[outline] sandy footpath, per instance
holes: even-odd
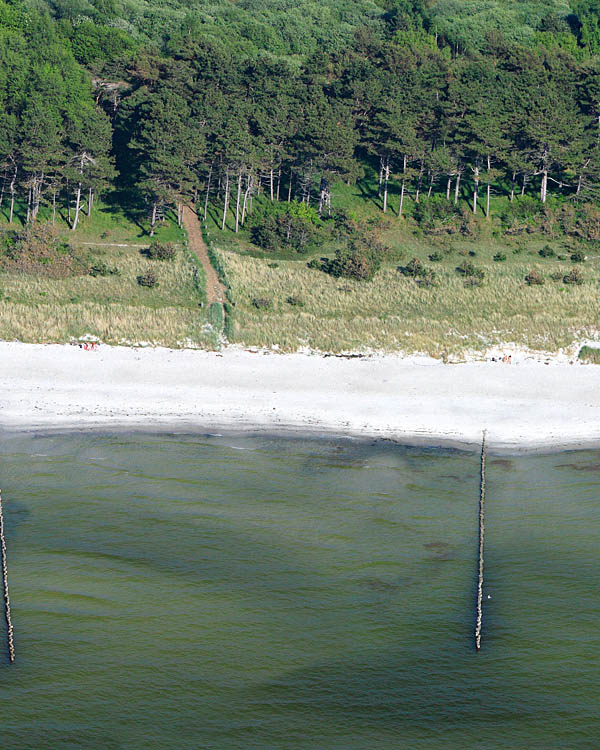
[[[511,450],[600,443],[600,366],[574,364],[556,360],[545,362],[516,352],[510,365],[487,361],[448,365],[425,357],[375,356],[371,358],[344,359],[305,354],[280,355],[229,349],[220,354],[193,350],[141,349],[102,346],[96,351],[86,351],[75,346],[35,345],[0,342],[0,428],[116,427],[126,425],[152,429],[169,425],[187,429],[300,429],[368,437],[385,437],[407,442],[477,443],[485,427],[491,446]]]

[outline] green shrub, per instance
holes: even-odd
[[[304,307],[304,302],[301,298],[297,296],[292,295],[287,297],[286,302],[292,306],[299,307]]]
[[[563,275],[562,271],[558,271],[551,273],[549,276],[552,281],[557,282],[561,282],[563,279]]]
[[[153,260],[166,261],[171,261],[175,259],[176,255],[176,249],[173,243],[169,242],[165,243],[155,240],[150,246],[147,251],[147,257]]]
[[[397,269],[405,276],[416,278],[422,275],[425,269],[424,264],[417,258],[415,257],[410,260],[406,266],[401,266]]]
[[[596,364],[600,364],[600,348],[585,346],[583,346],[578,353],[578,357],[581,361]]]
[[[572,253],[570,257],[570,260],[575,263],[583,263],[586,259],[584,251],[578,250]]]
[[[368,281],[372,279],[381,266],[381,253],[377,249],[362,245],[361,243],[355,241],[351,241],[348,247],[336,250],[334,259],[321,268],[334,277],[341,277],[352,278],[357,280]]]
[[[420,260],[415,257],[405,266],[398,267],[398,269],[403,275],[414,279],[419,286],[425,287],[429,287],[433,286],[436,280],[436,273],[432,270],[424,266]]]
[[[498,252],[493,256],[493,260],[496,262],[502,262],[506,261],[507,257],[507,255],[503,252]]]
[[[141,286],[149,288],[153,288],[157,287],[159,283],[156,274],[152,271],[148,271],[145,273],[137,276],[137,283]]]
[[[272,307],[272,301],[269,299],[261,297],[254,297],[251,301],[252,306],[258,309],[268,309]]]
[[[544,284],[544,280],[540,272],[536,269],[532,269],[525,277],[525,282],[530,286],[536,286]]]
[[[436,251],[429,255],[429,260],[432,262],[441,262],[443,259],[443,255],[440,251]]]
[[[540,257],[547,258],[553,258],[557,255],[556,254],[554,250],[550,245],[547,245],[540,249],[538,253]]]
[[[502,213],[501,218],[502,222],[507,229],[516,232],[522,231],[529,226],[533,226],[539,218],[543,211],[544,207],[540,200],[536,198],[528,196],[522,196],[507,205]]]
[[[325,238],[325,229],[316,209],[297,201],[289,203],[270,203],[266,205],[251,219],[250,230],[252,242],[262,249],[270,252],[285,249],[292,249],[299,253],[306,253],[312,245]]]
[[[571,272],[563,277],[563,283],[568,284],[579,285],[583,285],[583,277],[581,272],[579,268],[576,267],[571,270]]]
[[[18,231],[3,232],[0,241],[0,270],[16,271],[22,273],[37,275],[46,278],[65,278],[89,273],[89,262],[64,240],[60,236],[58,229],[47,223],[32,223]]]
[[[463,261],[456,269],[458,273],[468,278],[473,278],[481,280],[484,278],[485,274],[483,270],[477,267],[472,263],[467,261]]]
[[[113,275],[116,276],[120,276],[120,270],[116,267],[109,267],[105,262],[101,261],[97,261],[90,267],[89,271],[89,275],[96,277],[100,276],[104,277]]]
[[[414,217],[420,228],[431,234],[436,233],[455,233],[459,231],[460,223],[460,212],[456,206],[452,203],[447,201],[443,196],[433,196],[429,198],[421,200],[414,208]]]

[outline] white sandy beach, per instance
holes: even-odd
[[[487,361],[446,364],[424,357],[376,356],[352,360],[306,354],[286,355],[230,349],[220,354],[193,350],[141,349],[102,346],[94,352],[67,345],[36,345],[0,342],[0,427],[10,429],[71,428],[132,426],[151,429],[169,425],[184,429],[305,430],[424,443],[478,443],[483,429],[487,429],[489,446],[509,450],[532,449],[600,443],[600,366],[569,364],[569,360],[534,358],[515,351],[511,365]]]

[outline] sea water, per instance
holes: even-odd
[[[488,457],[483,642],[478,654],[473,643],[476,573],[479,456],[471,453],[334,439],[287,439],[266,437],[69,433],[0,435],[0,484],[3,496],[17,662],[7,663],[4,622],[0,631],[0,746],[7,749],[156,748],[362,750],[469,748],[597,748],[600,744],[599,703],[600,598],[599,589],[600,454],[591,450],[542,456]]]

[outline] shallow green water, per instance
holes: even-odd
[[[18,664],[9,667],[3,650],[0,660],[1,748],[244,748],[395,750],[401,748],[598,748],[599,616],[600,455],[594,451],[488,461],[485,597],[483,651],[476,655],[472,640],[477,538],[478,455],[339,440],[305,441],[261,438],[74,434],[56,436],[0,435],[0,484],[3,489]]]

